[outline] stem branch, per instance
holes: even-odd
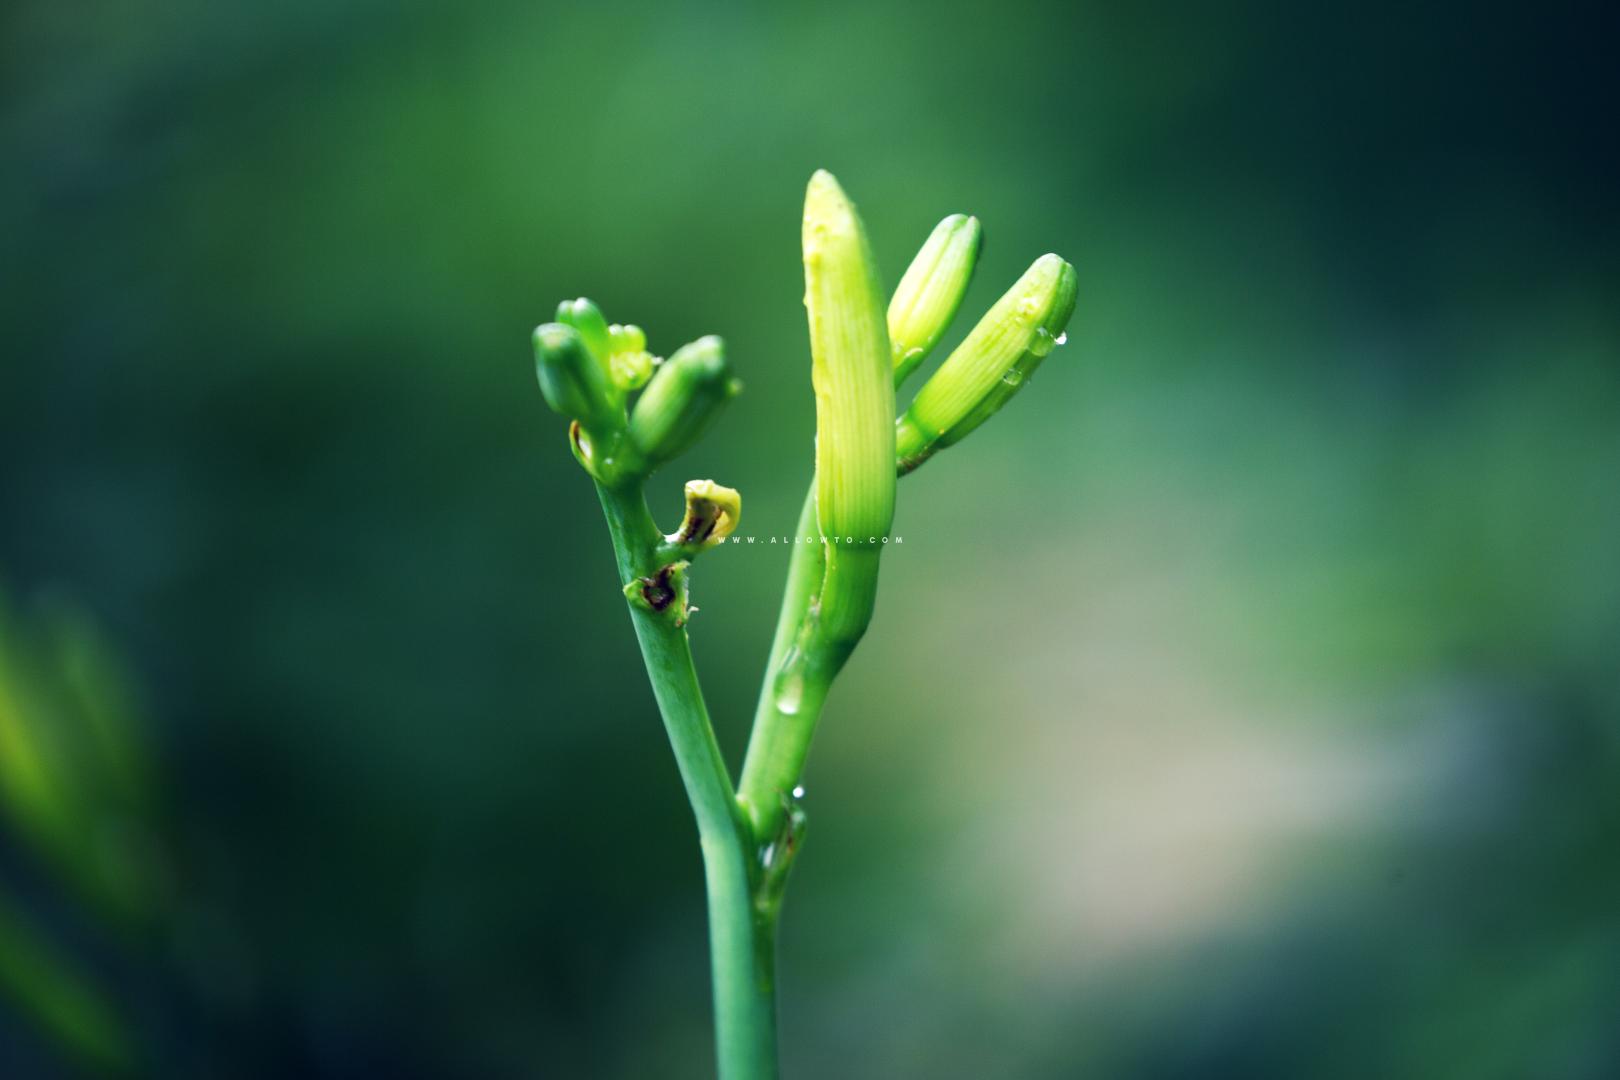
[[[773,1080],[778,1075],[774,999],[775,918],[754,903],[759,870],[752,830],[741,810],[711,725],[693,663],[684,622],[684,594],[680,591],[660,610],[633,601],[628,605],[643,658],[698,828],[708,895],[717,1052],[721,1080]],[[649,513],[640,482],[623,485],[596,484],[613,542],[620,577],[626,586],[659,575],[658,548],[663,539]]]

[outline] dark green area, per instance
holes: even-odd
[[[716,332],[745,388],[699,447],[653,480],[654,511],[673,529],[685,478],[710,477],[743,491],[745,545],[709,554],[693,576],[693,648],[734,769],[771,634],[791,530],[810,470],[813,421],[797,244],[804,181],[829,167],[858,201],[890,285],[941,216],[978,214],[987,244],[950,346],[1037,255],[1053,249],[1078,267],[1081,298],[1065,345],[1003,414],[904,482],[873,630],[831,699],[809,772],[810,831],[782,928],[783,1053],[788,1077],[1610,1077],[1620,1065],[1620,307],[1613,15],[1558,5],[1509,13],[1475,5],[678,5],[14,4],[0,19],[0,582],[25,620],[55,593],[89,614],[136,686],[175,865],[163,930],[134,944],[64,888],[8,817],[0,846],[8,971],[72,962],[37,986],[64,1006],[0,1007],[0,1076],[69,1076],[38,1015],[103,1017],[76,979],[97,985],[163,1077],[702,1077],[711,1061],[700,867],[693,828],[637,656],[592,489],[535,386],[528,334],[573,295],[644,327],[656,354]]]

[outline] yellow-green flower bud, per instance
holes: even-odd
[[[552,409],[567,418],[578,421],[588,432],[599,433],[611,431],[623,425],[622,413],[615,405],[601,366],[590,353],[581,335],[574,327],[557,323],[540,325],[533,333],[537,375],[543,395]]]
[[[1021,388],[1044,358],[1061,342],[1076,301],[1077,277],[1073,267],[1053,253],[1038,258],[1020,280],[998,301],[918,393],[906,412],[897,422],[897,450],[899,470],[904,475],[941,449],[959,441],[997,411]]]
[[[646,341],[645,334],[639,326],[613,324],[608,327],[610,345],[612,353],[629,352],[642,352],[646,350]]]
[[[802,235],[813,384],[817,407],[817,508],[823,534],[852,536],[861,544],[887,533],[893,516],[895,485],[894,454],[894,402],[891,352],[876,271],[862,225],[852,204],[830,172],[818,171],[808,184]]]
[[[681,348],[657,369],[632,410],[629,428],[632,443],[654,468],[685,451],[698,439],[726,401],[740,390],[741,384],[731,376],[720,337],[706,336]]]
[[[957,214],[940,221],[909,266],[890,300],[887,317],[893,360],[895,386],[900,385],[934,348],[953,320],[973,275],[982,235],[980,223],[973,217]]]
[[[647,351],[629,352],[616,352],[611,355],[609,366],[610,377],[614,385],[622,391],[632,391],[640,388],[648,382],[655,369],[656,361]]]
[[[646,351],[645,333],[638,326],[613,324],[608,327],[610,350],[608,369],[611,381],[623,391],[631,391],[643,387],[652,375],[656,362],[652,355]]]

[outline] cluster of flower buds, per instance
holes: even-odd
[[[1075,305],[1076,275],[1072,266],[1056,255],[1043,255],[987,313],[922,388],[902,415],[894,419],[894,388],[916,369],[943,337],[962,302],[976,265],[982,234],[977,218],[956,213],[940,221],[906,271],[883,316],[876,275],[861,220],[837,181],[823,170],[810,179],[805,202],[803,249],[817,427],[815,512],[821,535],[840,539],[829,550],[818,606],[819,632],[833,639],[857,639],[871,613],[877,551],[861,547],[881,540],[893,518],[896,479],[967,435],[1007,403],[1062,337]]]
[[[555,322],[540,325],[533,334],[537,374],[542,393],[552,409],[572,421],[571,436],[576,455],[595,478],[610,485],[643,477],[691,447],[741,385],[730,373],[721,339],[709,335],[681,348],[665,362],[647,352],[645,335],[639,326],[608,324],[598,307],[586,298],[560,303]],[[632,408],[626,408],[630,393],[640,390]]]
[[[916,468],[939,450],[960,441],[1006,404],[1054,347],[1065,340],[1064,331],[1075,307],[1077,278],[1073,267],[1054,253],[1041,256],[988,312],[919,391],[897,423],[898,468],[902,475]],[[954,281],[941,282],[940,289],[954,288]]]
[[[900,476],[910,472],[940,450],[959,442],[996,412],[1026,383],[1044,358],[1065,341],[1065,329],[1076,305],[1077,277],[1073,267],[1054,253],[1041,256],[985,315],[922,388],[895,424],[895,465]],[[946,333],[962,302],[974,272],[982,240],[981,223],[974,217],[953,213],[937,225],[910,264],[889,302],[886,323],[895,388],[919,367]],[[850,259],[845,296],[828,296],[826,305],[843,304],[834,313],[817,315],[818,273],[824,277],[830,228],[823,220],[842,193],[829,175],[820,172],[811,182],[806,211],[806,304],[811,306],[812,351],[817,355],[818,326],[827,340],[826,325],[869,330],[868,274],[860,260]],[[834,535],[842,524],[837,505],[829,516],[825,488],[848,491],[849,462],[862,447],[840,438],[854,413],[830,389],[823,390],[825,364],[817,360],[819,509],[823,534]],[[872,345],[855,346],[856,330],[849,328],[840,347],[841,355],[870,354]],[[870,389],[866,399],[875,409],[885,400],[881,391]],[[876,452],[865,453],[864,460],[876,460]]]
[[[963,438],[1006,404],[1062,336],[1075,304],[1076,276],[1072,267],[1054,254],[1041,257],[982,319],[896,418],[895,388],[920,366],[945,335],[969,287],[981,245],[981,224],[972,216],[952,214],[937,225],[902,277],[885,310],[862,220],[836,179],[822,170],[811,178],[806,193],[802,232],[805,293],[817,417],[816,480],[800,521],[800,533],[819,532],[823,543],[796,550],[772,653],[762,709],[738,790],[759,837],[773,844],[803,822],[788,793],[796,791],[814,721],[831,683],[863,635],[873,613],[880,556],[894,512],[897,480],[941,449]],[[793,844],[767,860],[767,882],[785,875]]]

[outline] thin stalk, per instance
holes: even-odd
[[[704,703],[684,627],[667,611],[656,611],[633,602],[629,606],[642,655],[697,824],[704,863],[709,915],[717,1055],[721,1080],[773,1080],[778,1075],[774,996],[775,914],[754,902],[759,871],[751,829],[739,806]],[[596,485],[612,539],[621,580],[627,584],[659,574],[658,545],[663,539],[651,517],[639,482],[622,486]]]
[[[808,655],[792,655],[795,670],[789,671],[790,654],[809,645],[802,631],[822,583],[825,560],[816,513],[816,486],[812,481],[801,512],[780,613],[742,771],[737,798],[750,817],[758,843],[770,844],[782,827],[791,793],[799,782],[813,732],[831,683],[831,673],[823,679],[821,665],[811,666]]]
[[[816,488],[812,482],[798,525],[798,537],[816,541],[797,543],[792,554],[784,595],[738,790],[738,800],[751,821],[756,841],[763,847],[780,842],[792,824],[792,808],[814,732],[832,684],[857,644],[863,624],[852,635],[836,635],[820,616],[828,553],[821,539],[816,507]],[[834,597],[828,606],[854,607],[850,601]]]

